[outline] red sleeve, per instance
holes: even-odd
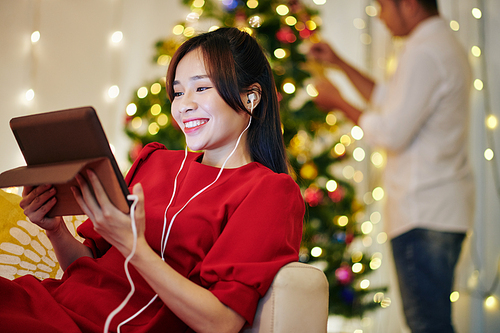
[[[166,150],[166,147],[162,144],[155,142],[146,145],[141,151],[138,157],[134,162],[130,169],[129,169],[125,178],[126,183],[130,186],[132,182],[132,180],[136,172],[148,158],[153,152],[159,149]]]
[[[83,224],[79,226],[77,232],[81,237],[85,238],[84,243],[87,246],[92,250],[94,258],[100,257],[106,253],[111,246],[103,237],[94,230],[93,224],[89,218]],[[167,149],[164,145],[154,142],[145,146],[141,151],[139,155],[127,173],[125,180],[129,187],[136,172],[153,152],[159,149]]]
[[[287,263],[298,260],[298,255],[302,232],[302,225],[305,207],[299,188],[295,182],[287,175],[272,174],[258,179],[246,197],[228,219],[226,226],[203,262],[201,269],[201,276],[203,283],[222,302],[240,314],[251,324],[254,317],[258,301],[267,291],[279,269]]]

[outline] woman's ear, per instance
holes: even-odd
[[[247,109],[251,114],[255,108],[259,103],[261,99],[261,86],[257,83],[255,83],[248,87],[248,88],[246,93],[242,94],[242,100]]]

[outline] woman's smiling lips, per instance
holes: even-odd
[[[190,119],[183,121],[184,125],[184,132],[187,133],[193,132],[208,122],[208,119],[204,118],[200,118],[202,119]]]

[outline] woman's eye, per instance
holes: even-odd
[[[210,87],[198,87],[197,90],[197,92],[200,92],[210,89]]]
[[[174,92],[173,96],[174,94],[174,98],[177,97],[181,96],[182,94],[182,92]]]

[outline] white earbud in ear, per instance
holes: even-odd
[[[254,93],[252,93],[248,95],[248,103],[255,101],[256,97],[256,94]]]

